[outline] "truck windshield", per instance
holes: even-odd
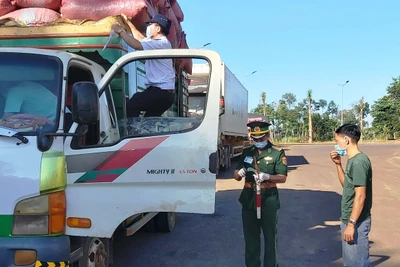
[[[61,97],[62,75],[62,63],[58,58],[45,55],[14,53],[8,53],[4,52],[0,54],[0,127],[5,127],[28,134],[30,132],[34,134],[42,130],[49,131],[54,131],[58,127],[59,109],[59,98]]]

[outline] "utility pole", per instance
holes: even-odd
[[[339,83],[339,86],[341,86],[341,125],[343,125],[343,88],[348,82],[349,84],[349,80],[347,80],[344,84],[340,85]]]

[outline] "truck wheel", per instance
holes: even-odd
[[[166,233],[172,232],[175,227],[176,221],[176,213],[172,212],[162,212],[164,213],[160,213],[154,218],[155,222],[155,227],[157,232],[161,232]]]
[[[110,243],[111,243],[109,239],[102,239],[94,237],[85,238],[83,246],[83,257],[79,261],[79,267],[110,267]]]
[[[231,162],[230,155],[230,148],[229,146],[225,146],[223,150],[223,164],[222,169],[225,170],[225,171],[230,169]]]
[[[228,170],[230,169],[232,164],[231,153],[231,148],[229,145],[226,150],[227,150],[227,164],[226,162],[227,166],[227,170]]]

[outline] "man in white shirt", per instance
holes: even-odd
[[[172,59],[155,59],[153,60],[146,60],[145,64],[147,80],[146,84],[146,90],[135,93],[127,103],[127,117],[138,117],[141,111],[145,111],[145,117],[157,117],[161,115],[172,106],[175,97],[174,93],[175,89],[175,72]],[[167,38],[171,24],[170,20],[161,14],[157,14],[150,20],[146,22],[148,24],[145,38],[127,18],[125,20],[131,29],[133,36],[129,35],[118,22],[112,26],[112,30],[116,33],[130,46],[136,50],[171,49],[171,44]]]

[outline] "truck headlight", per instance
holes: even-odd
[[[12,235],[38,235],[59,234],[64,233],[65,229],[66,206],[65,191],[30,198],[21,201],[15,206],[14,213],[14,219]]]

